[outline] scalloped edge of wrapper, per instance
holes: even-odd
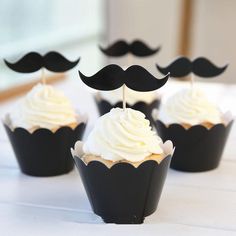
[[[64,174],[69,172],[73,169],[74,165],[73,160],[71,157],[70,149],[78,139],[82,139],[86,126],[87,122],[87,118],[85,115],[83,121],[81,116],[80,122],[73,129],[69,126],[63,126],[59,128],[53,133],[50,129],[42,128],[37,128],[34,132],[30,132],[26,129],[18,127],[12,129],[9,125],[6,120],[2,120],[10,142],[11,144],[21,171],[27,175],[44,177],[49,176],[54,176]]]
[[[152,160],[143,161],[140,165],[136,167],[129,162],[120,162],[115,164],[110,167],[99,161],[92,161],[87,164],[80,158],[84,155],[82,148],[83,143],[79,141],[75,145],[75,149],[71,149],[73,157],[81,178],[94,213],[100,216],[106,223],[127,224],[139,224],[143,223],[145,217],[155,212],[159,201],[168,170],[170,162],[174,149],[171,141],[164,143],[163,148],[166,155],[163,160],[159,162]]]
[[[21,127],[17,127],[13,126],[9,116],[9,113],[6,114],[2,120],[2,123],[7,126],[13,133],[16,129],[20,128],[23,129],[29,133],[32,134],[35,132],[39,132],[37,131],[41,129],[43,130],[47,130],[51,132],[51,133],[55,133],[60,129],[64,127],[71,128],[71,130],[74,130],[78,125],[83,123],[86,124],[87,124],[88,120],[88,115],[86,114],[81,114],[78,112],[75,114],[77,115],[76,118],[77,121],[75,123],[74,122],[72,127],[71,124],[64,125],[62,126],[58,126],[58,127],[53,129],[37,127],[34,127],[30,129],[23,128]],[[74,125],[75,124],[77,125]]]
[[[208,128],[203,125],[199,124],[186,129],[182,124],[174,123],[167,125],[158,119],[158,111],[154,109],[153,114],[154,124],[160,137],[165,141],[166,140],[171,139],[176,148],[176,150],[173,155],[170,167],[177,170],[188,172],[200,172],[205,171],[212,170],[218,167],[222,156],[227,139],[234,121],[233,115],[229,112],[222,114],[222,123],[215,124],[210,128]]]
[[[151,161],[149,160],[145,160],[138,162],[137,161],[138,165],[135,164],[135,162],[125,161],[121,161],[115,162],[111,165],[107,164],[105,159],[101,158],[94,160],[89,161],[89,163],[87,163],[83,160],[83,156],[86,155],[83,151],[83,142],[81,141],[77,141],[74,146],[74,148],[75,149],[71,148],[71,153],[73,157],[73,158],[77,158],[81,159],[84,163],[85,165],[89,165],[90,162],[99,162],[105,165],[109,169],[115,166],[115,165],[123,163],[132,165],[133,167],[138,168],[142,163],[146,161]],[[160,143],[160,145],[164,152],[161,156],[160,154],[161,157],[154,160],[153,158],[153,161],[156,161],[159,165],[167,156],[171,155],[172,156],[175,150],[175,149],[173,146],[173,145],[172,141],[168,140],[163,143]],[[104,159],[104,163],[103,161]]]

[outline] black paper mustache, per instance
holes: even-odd
[[[41,69],[41,68],[45,68],[50,71],[55,72],[64,72],[71,69],[77,65],[80,59],[80,58],[73,62],[67,60],[64,56],[57,52],[53,51],[52,51],[50,52],[49,52],[43,56],[36,52],[31,52],[23,56],[21,59],[14,63],[11,63],[6,60],[4,60],[7,66],[14,71],[22,73],[30,73],[35,72]]]
[[[170,72],[170,76],[173,77],[182,77],[186,76],[192,72],[193,73],[198,76],[208,78],[220,75],[222,73],[223,73],[228,66],[228,64],[223,67],[218,67],[215,65],[209,60],[203,57],[196,58],[195,60],[191,62],[188,58],[184,57],[180,57],[175,60],[167,66],[166,67],[162,67],[157,64],[156,65],[158,70],[163,74]]]
[[[160,50],[160,47],[158,47],[154,49],[152,49],[143,42],[139,40],[136,40],[131,43],[130,44],[123,40],[119,40],[114,43],[110,45],[106,48],[99,46],[100,49],[104,54],[108,56],[112,56],[117,57],[125,55],[128,53],[132,53],[134,55],[139,57],[143,57],[152,55],[156,53]]]
[[[84,75],[79,71],[80,78],[86,85],[92,88],[99,90],[114,90],[119,88],[124,85],[125,85],[131,89],[142,92],[147,91],[151,91],[156,90],[163,86],[167,81],[169,77],[169,73],[161,79],[158,79],[148,72],[147,70],[140,66],[136,65],[131,66],[125,70],[124,70],[116,64],[112,64],[105,67],[92,76],[88,77]]]

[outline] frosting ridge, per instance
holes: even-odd
[[[55,89],[51,86],[42,84],[37,84],[26,96],[21,99],[13,111],[9,115],[10,120],[13,127],[21,127],[26,129],[30,129],[36,127],[51,129],[70,124],[77,122],[76,115],[75,111],[71,103],[67,97],[62,92]]]
[[[167,124],[176,123],[195,125],[207,122],[214,124],[221,123],[221,113],[217,106],[210,101],[209,101],[207,97],[203,91],[197,88],[187,89],[181,90],[169,98],[166,103],[161,105],[158,119],[159,118],[162,121]]]
[[[104,115],[98,119],[96,124],[93,130],[92,130],[83,146],[83,150],[85,154],[92,154],[98,156],[100,156],[104,159],[112,161],[118,161],[125,160],[133,162],[137,162],[143,160],[148,156],[152,154],[162,154],[163,152],[161,145],[162,141],[155,132],[151,130],[150,122],[146,119],[144,114],[138,111],[128,108],[124,110],[120,108],[113,108],[110,112]]]

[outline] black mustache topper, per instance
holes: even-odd
[[[139,40],[136,40],[131,43],[130,44],[123,40],[119,40],[114,43],[110,45],[106,48],[99,46],[100,50],[106,55],[109,56],[118,57],[126,55],[128,53],[130,53],[136,56],[141,57],[151,56],[159,51],[161,47],[159,47],[152,49],[143,42]]]
[[[170,76],[173,77],[182,77],[186,76],[192,72],[193,73],[198,76],[208,78],[220,75],[222,73],[223,73],[228,66],[228,64],[222,67],[218,67],[215,65],[209,60],[203,57],[196,58],[195,60],[191,62],[188,58],[184,57],[180,57],[175,60],[167,66],[166,67],[162,67],[157,64],[156,63],[157,69],[163,74],[167,74],[165,73],[170,72]]]
[[[99,90],[114,90],[119,88],[124,85],[125,85],[131,89],[142,92],[156,90],[163,86],[167,81],[169,77],[169,73],[161,79],[158,79],[148,72],[147,70],[140,66],[136,65],[131,66],[125,70],[124,70],[116,64],[112,64],[105,67],[92,76],[88,77],[84,75],[79,71],[80,78],[86,85],[92,88]]]
[[[41,68],[45,68],[50,71],[55,72],[64,72],[71,69],[77,65],[80,59],[80,58],[73,62],[67,60],[64,56],[57,52],[53,51],[52,51],[50,52],[49,52],[43,56],[36,52],[31,52],[23,56],[21,59],[14,63],[11,63],[5,60],[4,61],[8,67],[14,71],[22,73],[30,73],[35,72],[41,69]]]

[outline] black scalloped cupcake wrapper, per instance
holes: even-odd
[[[178,170],[190,172],[198,172],[211,170],[217,168],[220,162],[223,151],[229,134],[233,123],[233,120],[226,126],[222,124],[218,124],[209,129],[201,125],[195,125],[188,129],[185,128],[179,124],[172,124],[168,127],[158,119],[155,124],[158,133],[163,140],[171,140],[176,148],[170,165],[171,168]]]
[[[152,112],[154,108],[158,109],[160,105],[160,99],[154,99],[152,103],[148,104],[144,102],[138,102],[133,105],[126,103],[126,107],[130,108],[143,112],[152,124],[153,124],[154,121],[152,117]],[[117,107],[122,108],[123,106],[122,101],[118,102],[119,103],[113,104],[109,103],[108,101],[103,99],[99,99],[95,98],[96,103],[100,114],[101,116],[107,113],[113,108]]]
[[[132,165],[128,163],[120,163],[113,165],[110,169],[100,162],[96,161],[92,161],[87,165],[78,157],[74,157],[75,162],[78,169],[88,196],[91,205],[95,214],[99,215],[106,223],[129,224],[142,224],[145,217],[155,212],[161,195],[162,190],[166,177],[171,158],[171,156],[167,156],[160,164],[153,160],[146,161],[136,168]]]
[[[61,127],[55,132],[50,131],[49,129],[45,129],[41,128],[36,130],[32,133],[23,128],[17,128],[12,131],[8,126],[9,125],[4,124],[6,131],[12,146],[19,165],[22,172],[29,175],[36,176],[54,176],[63,174],[67,173],[73,169],[74,165],[73,160],[71,157],[70,149],[74,144],[77,140],[81,140],[83,136],[86,125],[85,123],[80,123],[77,127],[73,129],[69,127]]]

